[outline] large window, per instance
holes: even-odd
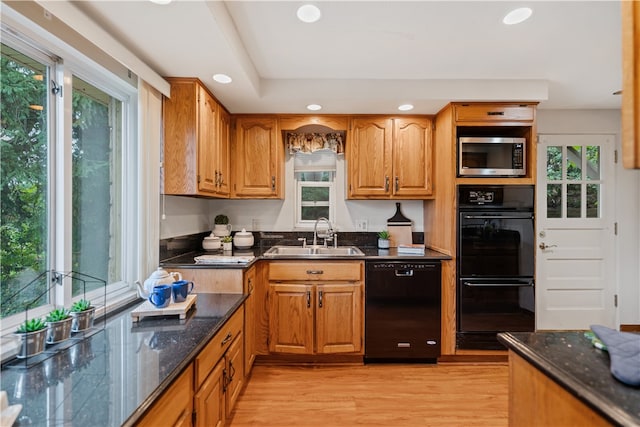
[[[135,246],[135,220],[136,172],[124,164],[134,165],[135,150],[131,145],[132,107],[135,89],[112,75],[106,70],[80,57],[54,54],[3,31],[1,49],[1,102],[0,106],[1,180],[1,260],[1,314],[4,329],[28,310],[35,315],[56,306],[69,307],[73,300],[84,297],[104,305],[120,291],[127,290],[133,276],[129,248]],[[51,284],[52,271],[70,275],[61,286]],[[74,271],[100,280],[73,280]],[[51,274],[37,279],[45,271]]]

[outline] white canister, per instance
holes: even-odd
[[[242,231],[236,232],[233,239],[234,246],[237,248],[244,249],[251,248],[254,243],[254,237],[252,233],[246,231],[243,227]]]
[[[221,246],[221,241],[219,237],[215,236],[213,232],[211,234],[203,239],[202,245],[204,250],[216,250],[220,248]]]

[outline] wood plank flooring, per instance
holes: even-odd
[[[265,427],[306,426],[481,426],[499,427],[508,425],[508,364],[372,364],[360,366],[254,366],[250,379],[237,403],[233,414],[227,425],[233,427],[252,426],[257,425]]]

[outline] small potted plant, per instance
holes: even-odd
[[[45,321],[47,325],[46,343],[51,344],[66,340],[70,337],[72,318],[68,310],[61,308],[56,308],[47,314]]]
[[[90,301],[82,299],[77,301],[72,305],[70,313],[73,319],[71,328],[72,332],[76,332],[91,328],[93,325],[95,311],[95,307],[91,306]]]
[[[40,318],[26,319],[16,330],[15,335],[19,337],[21,341],[19,350],[17,356],[19,358],[25,358],[39,354],[44,350],[47,327],[46,323]]]
[[[231,251],[232,249],[232,240],[233,242],[232,236],[228,235],[221,238],[222,243],[223,251]]]
[[[231,235],[231,226],[229,223],[229,218],[223,214],[218,214],[214,219],[214,228],[213,232],[215,236],[222,237]]]
[[[388,249],[390,246],[390,239],[391,235],[390,234],[387,230],[383,230],[378,233],[378,247],[384,249]]]

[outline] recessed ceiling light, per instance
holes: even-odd
[[[411,104],[403,104],[398,107],[398,110],[403,111],[409,111],[413,109],[415,107]]]
[[[302,6],[298,8],[297,13],[297,17],[303,22],[308,23],[312,23],[318,21],[321,17],[321,12],[319,8],[313,5],[308,4]]]
[[[171,3],[172,0],[149,0],[153,3],[161,5],[165,5]]]
[[[313,111],[317,111],[321,109],[322,107],[321,105],[315,104],[310,104],[305,107],[309,110]]]
[[[503,23],[507,25],[512,25],[520,23],[528,19],[532,14],[532,9],[526,7],[515,9],[508,13],[503,19]]]
[[[213,74],[213,78],[216,82],[224,84],[227,84],[232,82],[232,78],[225,74],[215,74],[214,76]]]

